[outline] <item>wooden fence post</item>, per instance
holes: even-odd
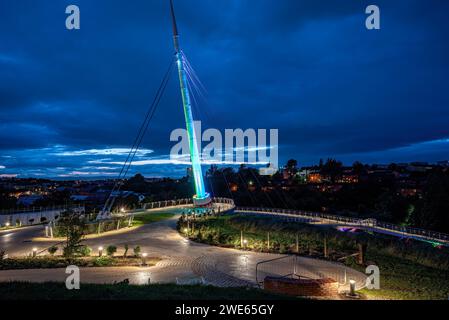
[[[270,249],[270,232],[267,232],[267,248],[269,252]]]
[[[359,243],[358,245],[359,251],[358,260],[358,264],[363,265],[365,262],[365,255],[367,247],[367,245],[365,244]]]
[[[324,257],[327,258],[328,258],[329,254],[328,253],[328,248],[327,237],[325,237],[324,240]]]
[[[299,254],[299,236],[297,232],[296,235],[296,253]]]

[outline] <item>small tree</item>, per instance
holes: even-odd
[[[117,247],[112,245],[111,245],[107,247],[106,252],[107,250],[107,255],[111,257],[116,253],[117,249]]]
[[[87,257],[91,255],[92,251],[93,250],[89,247],[85,245],[84,245],[80,246],[80,247],[78,251],[79,255],[81,255],[83,257]]]
[[[136,246],[133,250],[134,251],[134,255],[137,257],[141,256],[140,255],[141,250],[140,246]]]
[[[52,247],[48,248],[48,252],[49,252],[51,256],[54,256],[58,249],[58,247],[56,246],[50,246]]]
[[[6,251],[5,250],[0,248],[0,261],[4,259],[6,255]]]
[[[81,244],[84,236],[85,222],[83,218],[77,213],[76,214],[73,210],[69,210],[62,213],[58,223],[61,228],[63,233],[66,237],[66,241],[65,245],[63,249],[63,255],[66,257],[71,257],[83,254],[79,251],[83,249],[83,247]]]

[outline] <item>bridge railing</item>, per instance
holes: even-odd
[[[394,231],[421,237],[430,240],[430,241],[435,240],[440,241],[449,242],[449,235],[444,233],[428,230],[397,225],[388,223],[380,222],[375,223],[377,228]]]
[[[449,242],[449,234],[439,232],[404,226],[388,223],[380,222],[374,219],[363,219],[340,216],[299,210],[252,207],[236,207],[236,211],[246,212],[265,213],[276,215],[276,214],[283,215],[291,215],[314,218],[334,222],[352,225],[368,227],[375,229],[382,229],[386,231],[391,231],[397,233],[402,233],[405,235],[414,236],[433,241]]]
[[[160,201],[156,202],[144,203],[142,209],[146,210],[151,209],[163,208],[176,206],[187,205],[193,205],[193,199],[191,198],[184,198],[186,199],[168,200]],[[214,203],[229,204],[233,209],[235,206],[234,201],[232,200],[233,199],[216,197],[212,199],[212,202]]]

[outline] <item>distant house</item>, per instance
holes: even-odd
[[[310,173],[307,178],[307,182],[312,183],[322,183],[324,179],[323,180],[323,176],[319,173]]]
[[[399,191],[402,196],[405,197],[413,197],[417,195],[421,195],[421,190],[420,190],[416,188],[401,188]]]

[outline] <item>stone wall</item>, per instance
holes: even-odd
[[[338,283],[334,280],[329,278],[321,279],[294,279],[270,277],[266,277],[264,280],[264,289],[271,292],[295,296],[322,297],[332,297],[338,295]]]

